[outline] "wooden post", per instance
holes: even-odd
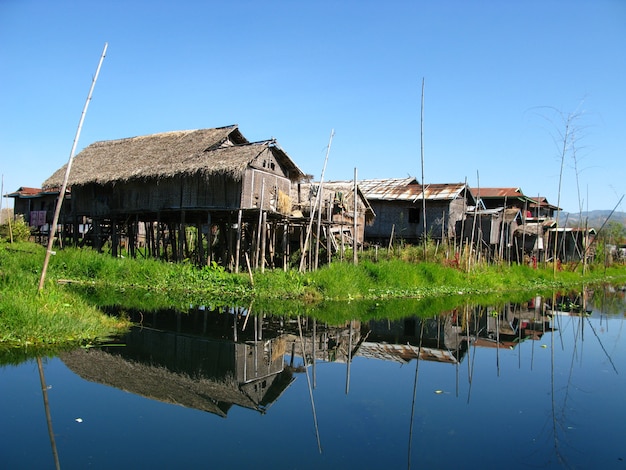
[[[259,265],[259,253],[260,249],[261,239],[263,212],[263,205],[265,185],[265,179],[262,180],[262,185],[260,199],[259,210],[259,214],[257,228],[255,248],[255,256],[254,261],[255,269],[258,269]]]
[[[266,260],[266,252],[267,230],[267,214],[264,210],[262,213],[261,237],[260,252],[260,258],[261,272],[265,272],[264,271]]]
[[[235,254],[235,273],[239,273],[239,262],[241,245],[242,227],[242,210],[239,208],[238,215],[237,230],[237,234]]]
[[[182,261],[186,255],[185,248],[187,244],[186,241],[186,230],[185,226],[186,222],[186,215],[184,210],[181,211],[180,222],[178,228],[178,256],[176,261]]]
[[[111,248],[112,256],[116,257],[118,256],[118,252],[119,240],[117,229],[117,222],[115,218],[112,218],[110,222],[111,226]]]
[[[320,183],[320,187],[318,191],[322,192],[319,202],[317,214],[316,240],[315,249],[314,266],[314,270],[317,270],[319,265],[319,258],[320,242],[322,219],[322,208],[324,204],[323,188]]]
[[[326,240],[327,250],[327,264],[330,265],[332,258],[332,249],[333,245],[331,242],[331,237],[335,237],[334,236],[331,231],[332,225],[332,214],[333,204],[331,200],[328,209],[328,223]]]
[[[213,239],[212,226],[211,214],[209,211],[207,214],[207,223],[208,227],[207,240],[207,252],[206,265],[210,265],[212,261],[213,252],[212,254],[212,243]]]

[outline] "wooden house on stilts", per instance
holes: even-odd
[[[282,263],[281,248],[286,242],[291,205],[289,196],[291,185],[304,177],[302,172],[275,140],[249,142],[235,125],[219,128],[170,132],[94,143],[88,146],[74,158],[68,185],[71,189],[71,209],[65,222],[77,226],[86,219],[91,225],[89,239],[97,250],[109,245],[113,255],[119,255],[123,246],[131,256],[136,256],[137,248],[144,243],[147,256],[177,261],[190,258],[202,265],[214,261],[236,270],[244,263],[273,265]],[[60,186],[66,170],[65,166],[55,172],[44,184],[44,188]]]
[[[326,256],[325,262],[329,261],[333,253],[338,253],[341,260],[347,248],[362,248],[364,244],[366,226],[374,222],[375,214],[367,200],[357,184],[353,181],[330,181],[321,183],[317,182],[305,182],[292,185],[291,197],[292,209],[292,223],[295,225],[299,219],[305,224],[309,223],[312,217],[314,223],[310,226],[316,230],[311,239],[316,248],[306,251],[310,254],[318,253],[320,244]],[[305,231],[300,229],[299,239],[295,248],[303,251],[304,247]]]

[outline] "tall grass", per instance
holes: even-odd
[[[37,287],[44,256],[44,247],[30,243],[0,244],[0,344],[14,346],[37,347],[66,344],[82,344],[110,336],[123,330],[129,326],[125,319],[109,317],[98,310],[97,306],[89,303],[79,296],[74,295],[50,280],[43,293],[38,292]]]

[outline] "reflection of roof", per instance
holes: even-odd
[[[103,384],[154,400],[209,412],[224,417],[232,405],[243,407],[263,412],[266,406],[279,396],[293,381],[292,373],[286,370],[240,386],[231,375],[220,379],[210,379],[203,377],[192,377],[187,374],[174,372],[162,366],[145,364],[97,349],[78,349],[59,356],[67,367],[85,380]],[[264,396],[260,399],[248,391],[256,388],[265,390]],[[254,385],[263,382],[263,387]]]
[[[418,357],[422,360],[456,364],[458,361],[451,351],[442,349],[415,346],[407,344],[395,344],[383,343],[363,342],[360,346],[358,350],[357,356],[406,363],[413,359],[417,359]]]
[[[502,340],[498,341],[495,339],[477,337],[473,343],[476,346],[481,347],[494,348],[498,348],[513,349],[518,343],[514,341],[504,341]]]

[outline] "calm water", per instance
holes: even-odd
[[[590,301],[575,296],[556,300],[529,299],[525,304],[504,304],[496,307],[465,305],[434,318],[421,319],[412,311],[399,321],[382,320],[329,325],[306,319],[259,318],[242,311],[219,313],[199,310],[183,317],[174,313],[149,315],[117,346],[75,351],[41,361],[47,391],[43,393],[37,360],[0,368],[0,469],[55,469],[55,457],[61,468],[264,468],[281,469],[332,468],[420,468],[424,469],[491,468],[626,468],[625,424],[626,412],[626,335],[623,291]]]

